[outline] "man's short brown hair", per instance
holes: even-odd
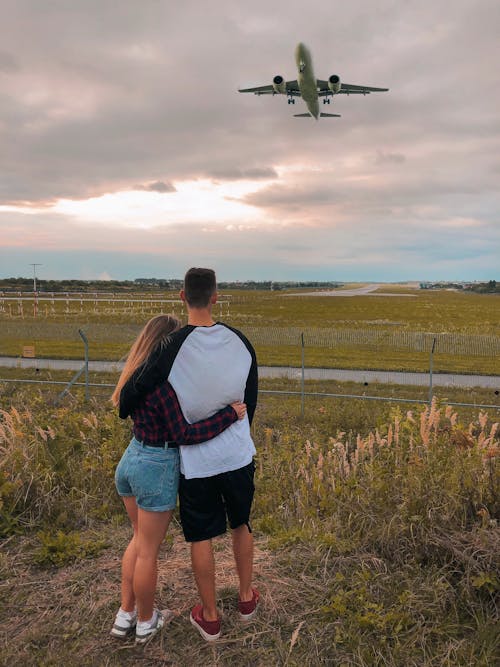
[[[204,308],[208,306],[211,298],[216,293],[216,278],[215,273],[212,269],[192,267],[186,272],[184,280],[184,293],[187,304],[191,307],[196,308]]]

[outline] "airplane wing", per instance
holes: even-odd
[[[389,90],[388,88],[384,88],[341,83],[341,87],[337,94],[361,94],[365,95],[374,92],[385,92]],[[328,86],[328,81],[322,80],[317,80],[318,94],[320,97],[332,94]]]
[[[265,85],[251,88],[243,89],[238,89],[238,92],[247,93],[252,93],[258,95],[266,95],[268,94],[273,95],[277,94],[273,86],[274,85]],[[290,96],[300,96],[300,91],[297,80],[286,81],[286,94]]]

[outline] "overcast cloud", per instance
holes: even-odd
[[[189,265],[214,265],[222,279],[336,279],[341,280],[500,279],[500,89],[498,76],[500,7],[497,0],[457,0],[452,4],[430,0],[352,1],[348,3],[213,0],[209,8],[198,1],[119,0],[4,0],[0,38],[0,276],[29,275],[29,262],[41,262],[41,278],[180,276]],[[337,73],[344,82],[389,87],[391,92],[365,96],[340,96],[326,109],[343,117],[316,121],[292,118],[304,105],[287,106],[285,98],[237,94],[237,87],[269,84],[276,73],[295,80],[294,47],[299,40],[309,45],[318,79]]]

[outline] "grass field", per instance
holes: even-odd
[[[86,405],[75,396],[54,407],[46,391],[5,386],[0,395],[0,534],[0,663],[15,667],[29,665],[109,666],[158,665],[268,666],[423,667],[496,667],[498,654],[500,521],[499,446],[498,415],[451,408],[435,403],[429,408],[340,400],[308,400],[304,419],[300,419],[297,400],[263,395],[252,427],[257,448],[256,493],[253,522],[256,540],[256,583],[263,595],[262,609],[254,624],[241,628],[236,619],[236,589],[228,538],[216,540],[219,605],[224,615],[223,636],[215,646],[207,646],[189,625],[188,610],[196,599],[187,550],[176,523],[161,550],[158,602],[175,610],[175,617],[158,640],[139,650],[131,642],[118,643],[107,636],[119,597],[119,558],[130,534],[113,483],[114,469],[128,438],[128,428],[101,397]]]
[[[302,355],[300,332],[306,332],[305,364],[314,367],[363,368],[367,369],[428,371],[432,336],[427,336],[425,346],[421,344],[419,336],[424,333],[462,337],[456,344],[448,343],[445,352],[438,347],[434,356],[434,370],[471,373],[500,374],[500,296],[446,291],[419,290],[386,285],[374,296],[336,297],[303,297],[281,292],[233,292],[222,297],[231,304],[216,308],[215,316],[245,331],[254,339],[260,364],[300,366]],[[0,355],[19,356],[24,345],[35,345],[37,357],[83,358],[83,345],[77,330],[82,327],[89,338],[90,359],[120,359],[125,355],[138,330],[154,311],[134,306],[118,308],[99,306],[100,312],[96,313],[92,304],[76,304],[71,312],[64,313],[65,305],[61,302],[53,315],[34,317],[9,316],[7,312],[0,314]],[[345,342],[314,342],[319,337],[324,340],[331,331],[349,333]],[[173,308],[185,320],[185,314],[179,304]],[[403,343],[393,342],[398,335],[407,337]],[[376,342],[367,342],[366,333],[376,338]],[[176,298],[174,293],[166,293],[164,298]],[[398,296],[386,296],[388,290]],[[463,342],[469,336],[469,345]]]
[[[498,405],[500,399],[492,390],[443,388],[431,408],[419,404],[306,396],[303,419],[300,396],[270,395],[267,391],[300,391],[298,381],[264,380],[253,430],[258,453],[254,518],[256,545],[256,582],[263,595],[263,608],[256,622],[243,629],[236,620],[236,586],[228,538],[216,540],[219,605],[224,614],[223,639],[209,647],[190,628],[187,612],[197,597],[177,519],[161,550],[158,603],[177,612],[160,639],[140,651],[131,643],[117,644],[107,635],[119,598],[119,557],[130,535],[113,483],[114,470],[129,436],[129,426],[119,420],[107,401],[111,389],[91,388],[92,401],[83,403],[83,388],[76,388],[56,406],[53,400],[63,385],[41,388],[5,383],[0,388],[0,664],[84,667],[152,665],[274,666],[411,667],[494,667],[498,664],[500,504],[498,409],[450,408],[446,402]],[[244,330],[255,343],[260,364],[301,366],[300,331],[306,334],[305,365],[329,367],[429,370],[428,332],[452,334],[454,348],[438,339],[433,370],[500,374],[500,302],[498,296],[422,291],[386,285],[380,291],[401,296],[301,297],[268,292],[231,294],[229,315],[225,306],[220,318]],[[93,306],[80,305],[74,310],[36,318],[0,316],[0,354],[19,356],[23,345],[35,345],[37,356],[83,359],[83,347],[77,329],[83,327],[90,341],[90,359],[121,359],[150,312],[93,312]],[[427,387],[307,381],[306,392],[365,395],[428,400]],[[70,380],[72,372],[0,369],[3,378]],[[117,374],[91,374],[90,382],[114,384]]]
[[[330,404],[344,416],[343,428],[356,429],[359,425],[355,415],[364,413],[365,409],[364,405],[368,400],[342,399],[344,395],[377,397],[394,400],[393,404],[389,401],[379,402],[375,412],[378,419],[389,419],[392,410],[399,401],[405,401],[401,408],[408,409],[418,409],[421,403],[429,401],[429,392],[427,387],[390,384],[320,380],[306,380],[304,386],[306,410]],[[0,383],[0,393],[12,393],[22,387],[36,388],[38,382],[55,382],[44,387],[44,392],[48,400],[55,400],[75,375],[74,371],[58,371],[42,369],[17,369],[1,368],[0,379],[23,381],[18,383]],[[471,388],[449,387],[435,387],[433,394],[436,399],[444,403],[464,403],[472,405],[470,409],[462,407],[461,411],[466,419],[473,419],[477,412],[476,406],[485,405],[492,406],[492,418],[500,418],[500,397],[498,389],[475,387]],[[281,402],[285,399],[289,411],[297,416],[301,414],[301,380],[259,378],[259,387],[262,400],[279,411]],[[118,373],[90,372],[89,377],[89,390],[91,398],[104,401],[108,399],[118,378]],[[83,376],[79,378],[79,384],[72,387],[70,395],[80,399],[84,398]],[[352,414],[353,420],[346,423],[346,414]],[[352,402],[356,407],[352,411],[347,408]],[[375,421],[370,428],[377,427]],[[337,395],[332,397],[326,394]]]

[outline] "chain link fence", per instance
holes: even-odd
[[[491,403],[453,403],[459,405],[500,409],[500,336],[457,333],[438,333],[368,329],[348,329],[246,326],[243,331],[255,347],[278,352],[281,359],[289,359],[289,363],[260,367],[260,376],[285,379],[290,385],[280,390],[261,389],[262,394],[300,395],[302,414],[306,397],[314,396],[351,398],[355,399],[421,403],[430,401],[437,386],[450,386],[468,388],[479,386],[491,388]],[[428,398],[396,398],[392,396],[370,396],[364,393],[331,393],[306,391],[306,381],[317,380],[357,383],[361,385],[388,384],[428,388]],[[83,365],[61,393],[60,398],[74,386],[84,386],[87,399],[91,389],[100,387],[108,389],[114,385],[89,383],[88,341],[82,329],[77,330],[85,346],[85,359]],[[121,368],[120,362],[90,362],[90,370],[116,372]],[[0,378],[0,382],[31,382],[39,384],[61,384],[60,381],[27,380],[11,378]],[[401,370],[401,365],[410,365],[413,360],[418,370]],[[43,367],[45,360],[33,360],[31,366]],[[323,351],[327,351],[328,368],[317,365],[326,358]],[[128,337],[136,327],[131,326],[127,332]],[[82,383],[77,381],[83,374],[86,380]],[[365,363],[356,366],[357,360]],[[97,328],[95,324],[88,329]],[[346,359],[350,365],[345,367]]]
[[[302,329],[298,327],[279,328],[246,326],[244,331],[246,336],[255,344],[289,346],[296,346],[301,344],[303,338],[304,347],[320,347],[333,349],[344,346],[367,346],[376,348],[382,346],[394,349],[407,350],[418,352],[430,351],[435,340],[434,352],[458,355],[467,355],[490,356],[497,359],[500,355],[500,337],[489,335],[484,335],[453,333],[435,333],[404,331],[398,332],[368,329],[347,329],[313,328]]]

